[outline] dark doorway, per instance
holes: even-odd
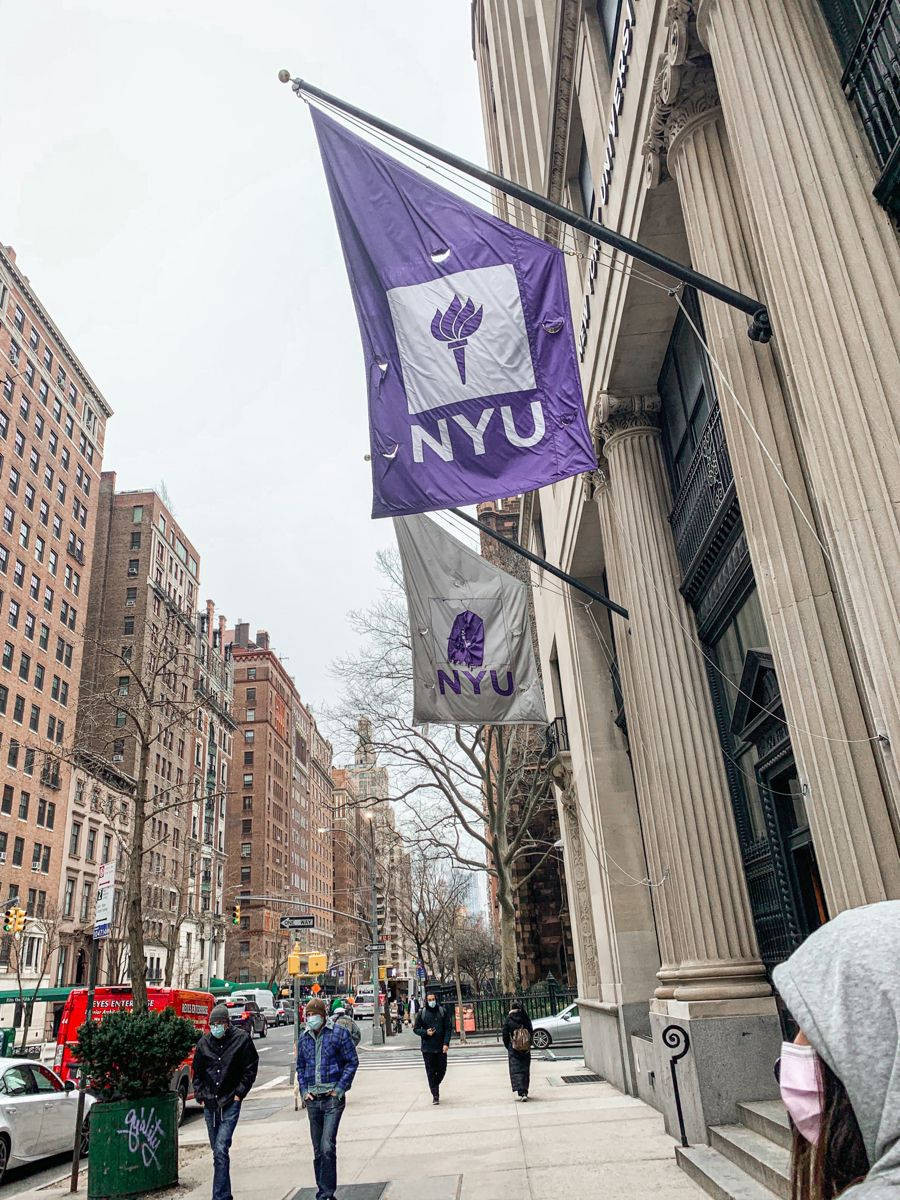
[[[771,654],[767,649],[749,649],[746,653],[730,728],[743,764],[743,783],[752,820],[747,824],[753,835],[740,840],[761,955],[768,970],[785,959],[805,938],[829,918],[814,849],[806,803],[794,759]]]

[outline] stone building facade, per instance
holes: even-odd
[[[241,902],[240,926],[226,926],[225,967],[226,978],[243,982],[285,978],[287,955],[295,938],[279,926],[280,916],[305,912],[315,916],[316,929],[302,932],[301,949],[330,952],[333,940],[331,830],[332,821],[331,746],[319,733],[291,678],[262,629],[251,640],[247,623],[241,622],[224,635],[234,663],[234,713],[237,729],[225,828],[227,906]]]
[[[335,914],[334,964],[339,973],[339,981],[349,990],[369,975],[366,947],[369,942],[368,923],[371,914],[369,861],[367,852],[371,839],[370,824],[359,805],[356,784],[347,768],[334,768],[332,772],[334,805],[333,864],[333,883],[334,906],[339,912]]]
[[[587,1061],[607,1078],[664,1109],[670,1131],[678,1129],[664,1031],[673,1024],[691,1039],[679,1070],[689,1140],[707,1141],[709,1125],[735,1120],[738,1101],[777,1095],[771,1068],[783,1033],[770,970],[822,921],[849,907],[900,895],[896,580],[898,576],[896,396],[900,382],[900,253],[889,210],[896,210],[896,167],[878,138],[898,126],[893,87],[840,87],[849,44],[863,46],[856,81],[879,72],[879,31],[860,5],[828,0],[597,0],[474,0],[473,34],[491,166],[543,195],[766,302],[775,336],[768,344],[749,340],[747,316],[498,196],[498,210],[564,249],[585,400],[599,455],[599,471],[523,497],[522,542],[627,607],[627,622],[533,574],[538,637],[549,702],[566,729],[554,756]]]
[[[0,530],[0,803],[0,899],[4,908],[16,899],[27,914],[26,932],[19,942],[0,935],[0,987],[15,986],[16,962],[24,986],[54,977],[59,915],[57,902],[64,854],[67,801],[73,784],[72,762],[86,614],[92,570],[105,429],[111,409],[17,263],[14,249],[0,244],[0,482],[3,497]],[[39,1004],[31,1022],[32,1037],[43,1037],[45,1013]],[[9,1005],[0,1007],[0,1025],[20,1018]]]

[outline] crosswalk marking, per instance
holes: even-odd
[[[254,1093],[273,1088],[287,1082],[289,1076],[283,1075],[275,1078],[263,1084],[257,1086],[253,1089]]]

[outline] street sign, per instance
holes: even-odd
[[[95,907],[93,937],[96,940],[107,937],[113,916],[115,877],[115,862],[109,862],[101,864],[98,875],[98,887]]]
[[[320,985],[317,982],[312,985],[311,991],[313,995],[317,995],[320,993],[321,989]]]
[[[343,980],[345,976],[345,973],[344,968],[339,968],[338,971],[338,979]]]
[[[281,916],[279,923],[280,929],[306,929],[315,927],[315,920],[314,916]]]
[[[367,953],[383,952],[386,948],[386,944],[383,942],[375,944],[371,944],[366,947]]]
[[[419,966],[416,970],[417,977],[420,981],[424,981],[426,977],[426,971],[423,966]]]

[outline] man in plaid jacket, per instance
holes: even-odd
[[[334,1200],[337,1184],[336,1137],[345,1106],[345,1094],[351,1087],[358,1065],[358,1056],[349,1033],[343,1027],[326,1023],[326,1008],[324,1000],[314,997],[306,1006],[305,1022],[298,1040],[297,1067],[297,1081],[308,1115],[314,1155],[314,1165],[317,1188],[316,1200]]]

